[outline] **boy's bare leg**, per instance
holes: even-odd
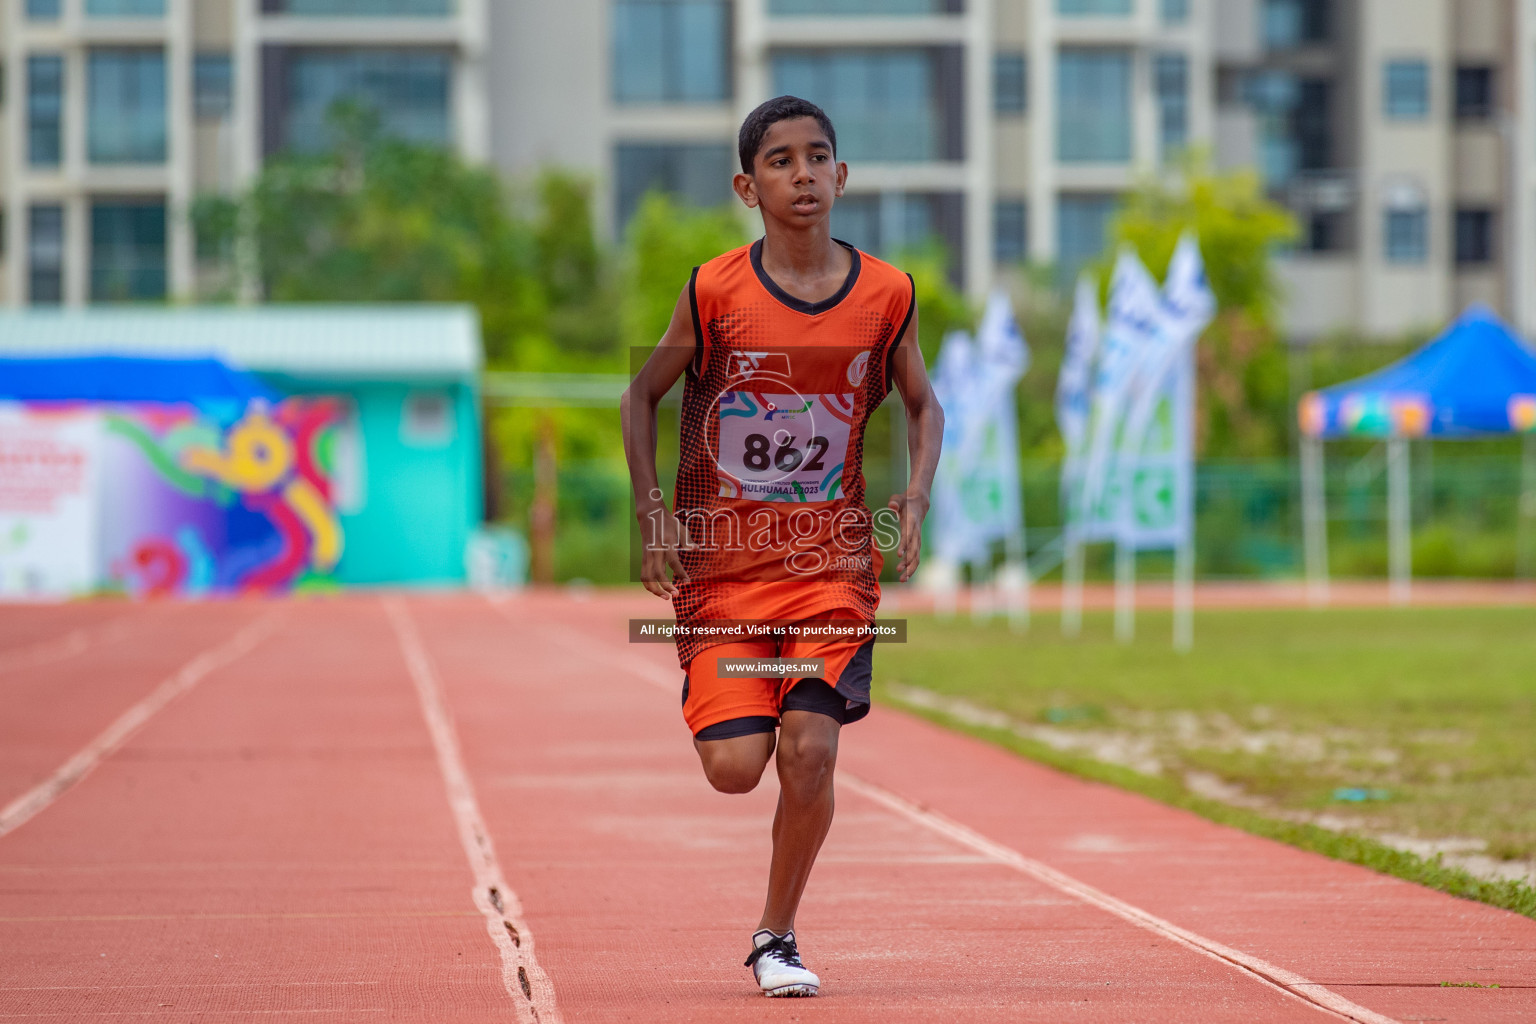
[[[794,927],[795,915],[815,859],[828,832],[834,813],[833,779],[840,726],[835,719],[819,713],[789,709],[782,713],[777,762],[781,792],[773,827],[773,849],[767,899],[759,927],[781,935]]]
[[[717,791],[732,794],[746,793],[755,788],[775,748],[775,733],[769,731],[726,739],[694,741],[707,779]]]

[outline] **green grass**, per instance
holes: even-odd
[[[913,686],[1005,713],[1017,727],[991,725],[934,708],[914,710],[1068,771],[1119,785],[1230,825],[1447,891],[1536,916],[1536,891],[1520,883],[1483,881],[1456,868],[1384,845],[1372,836],[1481,841],[1489,857],[1527,860],[1536,857],[1536,608],[1210,611],[1197,616],[1195,650],[1183,656],[1170,650],[1168,614],[1141,614],[1134,645],[1113,643],[1108,616],[1088,616],[1081,640],[1063,640],[1056,618],[1041,617],[1023,637],[1002,625],[913,617],[906,646],[885,648],[878,674],[884,682]]]

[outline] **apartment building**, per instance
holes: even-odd
[[[1530,332],[1536,329],[1532,277],[1536,227],[1531,204],[1536,138],[1533,126],[1536,2],[1514,0],[1222,0],[1218,13],[1215,53],[1219,77],[1216,152],[1223,165],[1258,165],[1272,193],[1294,210],[1303,225],[1303,242],[1283,262],[1289,329],[1304,338],[1343,326],[1381,335],[1443,322],[1471,302],[1487,302]]]
[[[0,0],[0,45],[4,66],[0,119],[0,197],[5,221],[0,237],[0,303],[41,305],[164,299],[194,295],[198,259],[188,211],[199,194],[231,191],[251,179],[266,156],[284,148],[309,149],[326,144],[326,112],[337,97],[352,96],[376,108],[386,128],[407,137],[456,146],[471,158],[486,159],[490,152],[485,71],[487,0]]]
[[[1064,278],[1099,249],[1119,196],[1143,175],[1162,172],[1187,145],[1204,146],[1222,167],[1257,166],[1273,196],[1297,212],[1303,240],[1281,259],[1288,327],[1302,338],[1345,327],[1378,335],[1440,323],[1471,301],[1485,301],[1536,331],[1536,210],[1531,209],[1536,156],[1536,0],[567,0],[559,4],[511,3],[492,11],[493,35],[511,48],[492,70],[492,95],[530,99],[500,105],[492,117],[496,159],[511,170],[552,162],[592,169],[602,178],[605,221],[618,230],[645,190],[659,186],[701,204],[726,201],[734,128],[757,101],[785,91],[821,102],[839,126],[841,154],[854,164],[848,196],[834,213],[837,234],[879,253],[932,234],[947,242],[967,290],[979,294],[1012,265],[1027,261],[1055,264]]]
[[[493,35],[510,40],[539,40],[491,71],[495,96],[539,96],[535,103],[503,106],[492,115],[497,160],[511,169],[551,162],[596,169],[607,185],[601,199],[608,224],[622,225],[648,188],[665,188],[699,204],[729,201],[736,127],[756,103],[781,92],[802,95],[827,108],[839,131],[839,155],[853,165],[847,193],[834,212],[834,233],[877,254],[938,237],[950,251],[958,278],[975,294],[989,287],[1000,265],[1062,257],[1070,262],[1098,252],[1114,197],[1133,182],[1136,172],[1213,129],[1208,18],[1199,14],[1211,0],[572,0],[558,5],[514,4],[493,11]]]
[[[698,204],[729,202],[739,120],[762,99],[789,91],[822,103],[839,127],[840,154],[854,166],[847,195],[834,212],[836,234],[880,254],[936,236],[950,250],[956,279],[977,296],[1025,262],[1055,265],[1063,281],[1098,250],[1119,197],[1146,174],[1165,173],[1185,146],[1208,147],[1220,167],[1257,166],[1273,196],[1296,211],[1304,237],[1281,261],[1288,329],[1303,339],[1343,327],[1380,335],[1443,322],[1470,301],[1485,301],[1533,332],[1536,325],[1536,0],[2,0],[0,303],[71,303],[191,295],[198,261],[186,211],[195,195],[238,187],[275,151],[323,144],[325,109],[346,95],[374,105],[391,131],[449,145],[519,176],[553,163],[594,175],[600,224],[617,236],[647,190],[658,187]]]

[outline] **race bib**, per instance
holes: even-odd
[[[761,501],[811,502],[831,501],[842,493],[842,479],[854,409],[854,394],[773,394],[746,390],[722,392],[718,402],[719,442],[716,460],[721,496]]]

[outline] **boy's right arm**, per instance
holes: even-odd
[[[641,565],[641,581],[647,591],[668,599],[677,592],[677,583],[688,578],[677,550],[681,539],[681,527],[669,511],[658,482],[656,464],[658,404],[693,360],[696,343],[687,288],[679,296],[667,331],[622,396],[620,404],[624,448],[634,491],[636,513],[644,546]]]

